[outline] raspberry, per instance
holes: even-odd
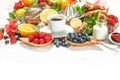
[[[39,44],[39,39],[35,38],[33,41],[34,44]]]
[[[44,2],[44,0],[38,0],[39,4],[41,2]]]
[[[49,0],[45,0],[45,2],[49,2]]]
[[[39,38],[39,32],[35,32],[33,35],[34,35],[34,38]]]
[[[50,6],[53,6],[53,2],[48,2],[49,7]]]
[[[34,37],[35,36],[32,35],[28,36],[29,43],[30,42],[32,42],[34,38]]]
[[[115,16],[111,14],[110,13],[109,18],[113,18]]]
[[[15,36],[11,36],[10,39],[11,44],[16,43],[17,40]]]
[[[45,36],[44,39],[46,43],[50,41],[51,39],[51,37],[49,36]]]
[[[116,16],[114,17],[113,18],[116,24],[118,22],[118,18]]]
[[[41,32],[39,34],[39,39],[44,37],[45,35],[45,33]]]
[[[107,20],[108,24],[111,24],[111,26],[114,26],[115,22],[112,18],[108,18]]]
[[[15,36],[15,33],[14,32],[13,32],[6,33],[10,36]]]
[[[44,44],[45,40],[44,42],[44,39],[40,38],[42,39],[39,39],[39,43],[42,44]]]
[[[52,39],[52,34],[48,33],[46,33],[46,37],[47,36],[51,37],[49,38]]]
[[[40,2],[39,6],[42,7],[46,6],[45,5],[44,2]]]

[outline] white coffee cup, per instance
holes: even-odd
[[[62,32],[63,32],[66,24],[65,25],[66,21],[66,16],[65,16],[61,14],[58,14],[54,15],[48,16],[47,20],[48,22],[48,24],[50,28],[53,33]]]

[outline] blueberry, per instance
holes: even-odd
[[[59,41],[59,45],[62,45],[63,42],[61,41]]]
[[[4,39],[7,39],[10,38],[6,35],[5,34]]]
[[[67,36],[67,40],[70,40],[71,37],[69,36]]]
[[[9,44],[9,40],[5,40],[5,43],[6,45]]]
[[[65,47],[70,47],[70,45],[68,44],[66,44]]]
[[[71,36],[72,33],[68,33],[68,36]]]
[[[82,36],[81,33],[78,33],[78,37],[81,37]]]
[[[74,39],[74,34],[71,34],[71,39]]]
[[[77,43],[79,42],[75,39],[74,38],[73,42]]]
[[[63,40],[62,36],[60,39],[59,37],[59,41],[62,41]]]
[[[90,41],[90,37],[88,36],[86,36],[86,40],[89,41]]]
[[[86,36],[86,33],[82,33],[81,32],[82,36]]]
[[[14,32],[16,33],[14,34],[19,35],[19,32],[17,31]]]
[[[57,44],[57,40],[53,40],[53,44],[56,45]]]
[[[65,43],[66,42],[64,38],[62,41],[62,43]]]
[[[57,42],[56,45],[57,48],[60,47],[59,42]]]

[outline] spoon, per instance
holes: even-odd
[[[114,45],[106,43],[101,41],[101,44],[108,48],[115,49],[119,46],[118,45]]]

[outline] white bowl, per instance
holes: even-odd
[[[120,42],[117,42],[113,40],[111,36],[113,35],[111,34],[117,33],[119,32],[114,32],[110,34],[109,34],[108,38],[110,42],[116,45],[120,45]]]

